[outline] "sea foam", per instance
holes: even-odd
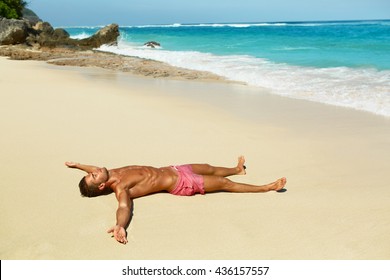
[[[390,70],[377,70],[373,68],[354,68],[344,67],[322,68],[295,66],[287,64],[271,62],[265,59],[253,57],[248,55],[228,55],[224,56],[194,51],[170,51],[162,49],[146,49],[141,46],[132,45],[126,42],[119,42],[118,46],[101,46],[98,50],[129,56],[133,56],[165,62],[174,66],[203,71],[208,71],[235,81],[243,82],[249,85],[268,89],[272,93],[288,97],[309,100],[339,106],[347,107],[366,111],[383,116],[390,117]]]

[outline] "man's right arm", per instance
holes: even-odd
[[[89,165],[86,165],[74,162],[65,162],[65,165],[69,167],[70,168],[74,168],[79,169],[88,173],[92,173],[94,170],[98,169],[98,167]]]

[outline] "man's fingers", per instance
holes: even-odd
[[[68,167],[72,168],[76,166],[78,164],[74,162],[65,162],[65,165]]]
[[[121,243],[126,244],[128,242],[125,236],[124,238],[122,235],[115,235],[116,240]]]
[[[124,233],[120,231],[117,231],[115,230],[116,226],[113,226],[115,227],[111,227],[108,231],[107,229],[107,233],[111,233],[113,234],[112,237],[114,237],[117,241],[121,243],[126,244],[128,241],[126,237],[126,233],[124,231]]]
[[[126,238],[127,237],[121,237],[117,238],[117,241],[121,243],[126,244],[128,242]]]
[[[119,233],[114,233],[116,240],[121,243],[126,244],[128,242],[126,236],[126,235],[121,232],[117,232]]]
[[[115,227],[111,227],[111,228],[107,230],[107,233],[111,233],[114,232]]]

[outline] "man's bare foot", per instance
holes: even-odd
[[[270,192],[271,190],[278,191],[279,191],[285,187],[287,181],[285,177],[281,178],[276,181],[275,182],[268,185]]]
[[[245,164],[245,160],[244,156],[240,156],[238,159],[238,163],[237,165],[238,171],[237,175],[244,175],[246,174],[246,170],[245,170],[246,168],[244,164]]]

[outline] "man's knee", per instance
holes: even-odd
[[[214,173],[214,169],[211,165],[207,164],[193,164],[192,167],[192,169],[195,174],[206,175],[213,175]]]
[[[231,191],[234,186],[234,183],[230,180],[224,177],[221,177],[219,178],[221,189],[225,191]]]
[[[212,175],[213,175],[215,170],[214,167],[209,164],[204,164],[204,167],[207,173],[207,174]]]

